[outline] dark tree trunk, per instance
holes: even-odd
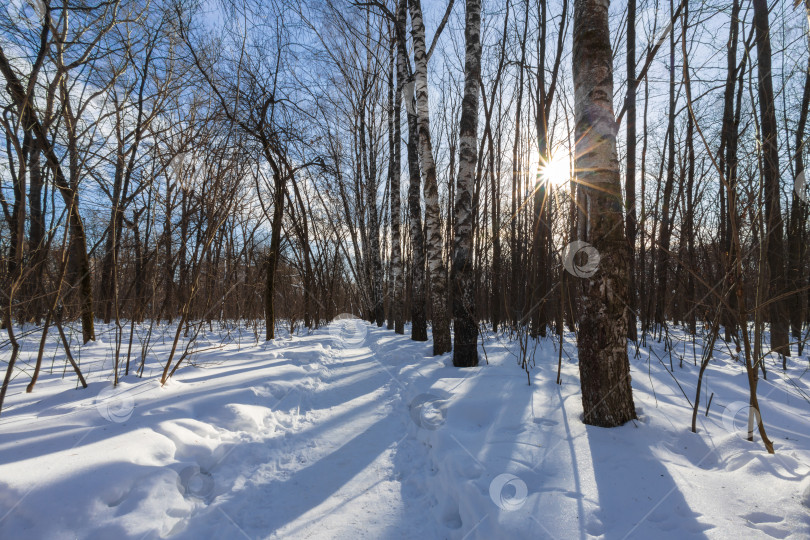
[[[789,307],[792,339],[798,343],[798,353],[802,354],[803,344],[801,333],[802,325],[806,318],[806,291],[801,291],[803,282],[803,262],[806,256],[807,249],[803,240],[806,236],[807,210],[807,195],[805,191],[807,183],[803,158],[805,140],[804,140],[810,102],[810,56],[807,67],[796,135],[796,149],[794,159],[794,189],[792,193],[790,217],[788,229],[788,247],[789,251],[788,274],[789,285],[791,293]],[[806,2],[807,16],[810,23],[810,2]],[[810,42],[810,27],[807,34]]]
[[[271,244],[266,263],[265,304],[266,340],[273,340],[275,336],[275,276],[280,256],[281,232],[286,185],[286,179],[281,171],[275,171],[274,185],[275,189],[274,198],[274,206],[271,237]]]
[[[790,357],[788,332],[789,324],[786,299],[780,297],[785,293],[785,273],[784,228],[780,197],[780,178],[777,133],[778,129],[776,120],[771,68],[771,46],[769,33],[768,4],[766,0],[753,0],[758,66],[758,94],[761,119],[762,159],[762,174],[765,196],[765,212],[767,243],[767,253],[769,276],[770,317],[771,329],[770,338],[772,351]]]
[[[636,10],[636,0],[628,0],[627,37],[627,85],[626,106],[627,114],[626,135],[627,145],[625,190],[627,210],[626,223],[626,235],[629,248],[629,293],[628,304],[630,308],[628,327],[628,338],[637,341],[637,325],[635,313],[637,309],[636,292],[636,265],[635,248],[637,235],[636,186],[635,180],[636,172],[636,93],[637,89],[636,70],[636,43],[635,32]]]
[[[737,63],[737,48],[739,37],[739,20],[740,7],[739,0],[733,0],[730,24],[727,61],[727,72],[724,93],[724,100],[719,157],[719,166],[729,186],[720,185],[720,238],[722,271],[726,277],[724,287],[728,290],[733,287],[732,276],[732,266],[730,254],[732,245],[729,218],[729,205],[726,195],[727,190],[736,191],[736,130],[734,101]],[[726,342],[730,339],[735,326],[736,300],[736,294],[729,294],[729,307],[721,307],[722,313],[721,319],[724,329]]]
[[[676,111],[675,84],[675,40],[674,29],[669,33],[670,41],[670,47],[669,68],[670,72],[669,87],[669,100],[667,138],[666,142],[668,153],[667,161],[666,178],[662,197],[656,271],[657,288],[655,298],[654,322],[659,328],[663,326],[668,315],[667,310],[667,293],[671,288],[669,281],[669,273],[670,259],[669,254],[672,229],[672,217],[675,212],[670,210],[675,177],[675,139],[674,135]],[[670,14],[674,11],[672,0],[670,0]]]

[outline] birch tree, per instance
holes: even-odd
[[[609,0],[575,0],[573,38],[573,73],[575,93],[576,139],[575,169],[580,188],[587,198],[588,237],[600,256],[598,271],[586,280],[579,319],[580,329],[578,340],[580,374],[585,424],[606,427],[619,426],[636,417],[630,381],[630,372],[627,352],[628,296],[628,270],[627,243],[623,233],[622,198],[616,143],[617,127],[612,106],[613,86],[612,57],[608,19]]]
[[[436,177],[436,169],[430,131],[427,71],[428,57],[421,4],[420,0],[410,0],[409,4],[411,18],[414,55],[414,91],[417,104],[416,108],[419,140],[419,154],[425,206],[427,264],[430,274],[430,287],[431,313],[433,336],[433,355],[441,355],[451,350],[449,319],[447,311],[446,269],[442,256],[443,240],[442,236],[438,187]]]
[[[401,105],[403,80],[395,66],[397,37],[395,32],[392,38],[392,43],[389,76],[389,99],[390,103],[389,118],[389,142],[390,164],[389,168],[391,237],[391,309],[390,320],[396,333],[403,334],[404,330],[402,298],[403,283],[401,243],[401,211],[400,188],[401,156]],[[395,86],[393,81],[397,70]]]
[[[415,341],[427,341],[427,333],[425,309],[425,242],[423,232],[420,203],[420,190],[421,182],[419,166],[419,141],[414,94],[414,82],[408,66],[408,57],[405,33],[407,18],[407,0],[399,0],[396,14],[397,36],[397,79],[401,81],[402,99],[405,105],[408,130],[407,153],[409,182],[408,197],[408,222],[412,250],[411,263],[411,319],[412,323],[411,339]]]
[[[465,80],[459,131],[459,168],[454,211],[455,215],[454,246],[451,280],[452,284],[455,346],[453,352],[453,364],[458,367],[472,367],[478,364],[477,342],[478,328],[475,310],[475,294],[472,251],[473,243],[473,211],[472,202],[477,153],[478,104],[481,55],[480,31],[481,21],[481,0],[466,0],[465,42]]]

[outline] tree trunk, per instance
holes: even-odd
[[[273,340],[275,336],[275,276],[280,256],[281,232],[286,184],[286,179],[281,172],[275,172],[275,179],[274,208],[272,226],[270,250],[266,262],[265,303],[266,340]]]
[[[628,326],[628,338],[637,342],[637,331],[636,312],[637,308],[636,293],[636,263],[635,250],[637,234],[636,197],[636,185],[635,181],[636,171],[636,93],[637,89],[636,70],[636,41],[635,32],[636,10],[636,0],[628,0],[627,37],[627,84],[626,107],[627,112],[626,129],[627,152],[626,161],[626,178],[625,187],[627,211],[626,222],[626,235],[629,248],[628,258],[629,268],[629,293],[628,304],[630,308]]]
[[[414,90],[416,96],[421,168],[424,187],[427,259],[430,277],[433,341],[433,355],[441,355],[451,350],[449,319],[447,311],[446,272],[442,254],[443,246],[436,169],[433,153],[430,130],[427,73],[427,53],[425,43],[425,31],[420,0],[410,0],[415,71]]]
[[[383,280],[380,252],[380,226],[377,208],[377,186],[376,159],[369,155],[370,171],[367,177],[367,208],[369,219],[369,228],[368,233],[371,274],[372,299],[373,305],[372,316],[378,327],[382,327],[384,323],[384,314],[382,288]]]
[[[655,298],[654,322],[660,329],[664,324],[668,316],[667,309],[667,299],[670,288],[668,274],[670,263],[669,253],[672,229],[672,217],[674,213],[670,208],[674,185],[675,167],[675,140],[674,136],[676,111],[675,82],[675,36],[674,28],[669,32],[670,44],[670,65],[668,122],[666,143],[668,151],[666,176],[661,207],[660,227],[657,254],[657,263],[656,270],[657,288]],[[674,8],[670,0],[670,13],[674,13]]]
[[[694,234],[694,220],[695,216],[694,201],[695,162],[694,136],[695,126],[693,116],[689,114],[687,120],[686,142],[687,148],[687,163],[686,208],[682,230],[682,238],[686,244],[687,257],[686,266],[687,270],[685,299],[683,303],[685,311],[685,322],[688,326],[690,333],[694,336],[696,332],[695,274],[697,270],[696,265]],[[683,54],[686,55],[687,49],[686,45],[688,25],[688,1],[683,8],[683,25],[682,36]],[[691,79],[686,77],[687,96],[691,96]],[[679,257],[679,261],[683,262],[683,257]]]
[[[92,279],[87,251],[84,225],[78,209],[78,186],[68,182],[63,172],[53,144],[49,141],[46,130],[35,114],[33,108],[28,102],[28,97],[19,79],[4,54],[2,47],[0,47],[0,72],[6,80],[6,85],[10,96],[20,112],[24,124],[30,128],[35,136],[39,149],[43,152],[47,165],[51,169],[56,186],[68,211],[68,217],[71,240],[70,244],[76,273],[79,279],[79,291],[81,302],[81,315],[84,343],[95,339],[93,314]]]
[[[465,60],[465,80],[459,131],[459,168],[454,211],[455,215],[454,248],[451,279],[453,296],[454,334],[455,344],[453,354],[453,364],[458,367],[478,366],[477,340],[478,328],[476,316],[476,289],[474,285],[473,259],[472,254],[473,235],[472,227],[473,217],[472,195],[477,157],[478,102],[481,55],[480,30],[481,22],[481,0],[467,0],[466,7],[465,40],[466,45]]]
[[[402,94],[402,88],[407,74],[400,72],[397,62],[396,86],[390,112],[389,127],[392,133],[390,142],[391,162],[389,175],[390,179],[390,194],[391,244],[391,317],[393,321],[395,333],[404,335],[402,291],[403,280],[401,242],[401,200],[400,193],[401,149],[401,123],[400,118]],[[395,51],[392,50],[391,80],[394,76],[394,57]]]
[[[411,318],[412,322],[411,339],[415,341],[427,341],[427,332],[425,310],[425,246],[422,225],[420,199],[420,176],[418,146],[418,132],[413,90],[414,82],[407,74],[407,49],[404,40],[407,15],[407,0],[399,0],[397,13],[398,37],[398,51],[397,64],[398,78],[402,80],[403,98],[407,114],[408,130],[407,152],[409,175],[408,206],[410,241],[412,249],[411,280]]]
[[[587,208],[590,241],[601,256],[597,272],[585,282],[578,340],[580,373],[585,423],[604,427],[618,426],[636,417],[631,387],[629,363],[627,352],[628,246],[623,230],[621,185],[616,146],[617,127],[612,106],[613,87],[612,58],[608,17],[608,0],[575,0],[573,40],[573,68],[576,121],[576,169],[579,183],[589,200]]]
[[[762,161],[762,174],[765,196],[765,210],[769,280],[770,320],[771,326],[770,338],[772,351],[790,357],[788,337],[789,323],[786,300],[778,297],[785,293],[784,232],[783,218],[781,214],[779,158],[777,140],[777,129],[771,68],[771,46],[769,33],[768,4],[766,0],[753,0],[758,66],[758,94],[761,119]]]
[[[739,0],[734,0],[732,6],[728,46],[727,65],[727,71],[724,94],[723,116],[719,154],[719,166],[729,186],[720,185],[720,222],[720,235],[722,271],[726,277],[724,287],[728,290],[734,286],[732,281],[731,246],[731,237],[729,213],[729,204],[726,200],[726,191],[736,191],[736,124],[734,118],[734,103],[737,61],[737,48],[739,37],[739,17],[740,7]],[[721,307],[722,311],[721,320],[724,328],[726,342],[730,339],[735,324],[736,302],[737,295],[731,293],[728,297],[729,307]]]
[[[31,275],[29,280],[28,297],[31,304],[28,310],[29,319],[38,325],[42,316],[43,304],[41,297],[43,293],[42,284],[47,255],[45,247],[45,219],[42,204],[42,190],[44,186],[40,161],[41,153],[40,149],[35,145],[29,157],[30,186],[28,195],[29,203],[29,242]]]
[[[550,230],[549,210],[550,184],[547,179],[537,178],[533,191],[532,243],[531,252],[532,259],[530,279],[531,297],[530,307],[531,319],[531,334],[534,338],[539,335],[545,337],[548,319],[547,312],[550,264],[546,257]],[[546,0],[539,0],[538,5],[538,15],[540,26],[538,37],[538,50],[539,64],[537,69],[535,93],[536,111],[535,121],[539,158],[539,168],[548,165],[551,157],[548,147],[547,124],[547,102],[545,76],[546,71],[545,60],[547,24]]]
[[[527,0],[524,16],[524,26],[521,36],[521,58],[518,66],[517,93],[515,112],[515,129],[512,152],[510,238],[511,264],[510,303],[510,313],[508,313],[514,326],[522,324],[523,313],[521,307],[523,305],[525,288],[523,287],[520,273],[521,263],[520,234],[520,209],[522,197],[522,192],[520,187],[522,174],[520,164],[521,116],[523,107],[524,67],[526,56],[526,44],[529,14],[528,16],[529,3]]]
[[[796,135],[796,149],[794,159],[794,189],[792,193],[790,218],[788,230],[789,257],[788,268],[789,287],[792,294],[789,307],[792,337],[798,344],[798,353],[802,354],[803,344],[801,337],[802,325],[806,317],[806,304],[803,300],[807,293],[800,291],[802,284],[803,261],[805,260],[806,248],[802,240],[805,236],[807,205],[806,194],[799,190],[805,190],[807,183],[803,159],[805,130],[808,117],[808,108],[810,104],[810,56],[808,61]],[[806,7],[808,20],[810,24],[810,1],[806,1]],[[808,39],[810,42],[810,28],[808,28]]]

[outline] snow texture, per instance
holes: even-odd
[[[172,328],[161,326],[149,350],[144,378],[127,375],[116,389],[110,385],[113,345],[108,337],[73,351],[89,382],[87,390],[78,386],[55,339],[49,336],[46,367],[33,394],[25,394],[39,337],[36,331],[25,335],[23,354],[0,419],[0,538],[6,539],[405,538],[420,539],[567,538],[810,538],[810,412],[807,358],[792,357],[786,374],[769,361],[768,379],[759,382],[763,418],[777,453],[769,456],[760,441],[746,442],[747,399],[745,368],[720,344],[704,378],[697,435],[688,431],[701,348],[676,333],[671,358],[661,343],[630,350],[634,394],[639,420],[611,430],[583,425],[574,336],[566,334],[562,365],[562,385],[556,385],[557,343],[540,340],[530,381],[517,366],[517,343],[502,335],[486,335],[479,368],[454,369],[450,354],[432,358],[430,342],[420,342],[347,318],[311,334],[280,338],[266,344],[244,327],[216,328],[198,341],[199,353],[163,388],[158,376],[171,344]]]

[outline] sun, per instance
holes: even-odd
[[[567,184],[570,179],[571,175],[569,160],[569,155],[563,151],[558,151],[553,154],[548,162],[544,163],[540,162],[538,169],[538,181],[545,182],[555,186],[562,186]]]

